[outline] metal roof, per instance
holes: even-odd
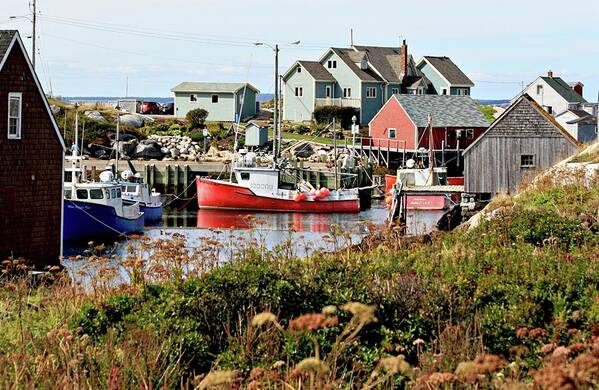
[[[433,127],[461,127],[486,128],[490,125],[482,112],[480,111],[478,103],[468,96],[438,95],[394,95],[415,125],[420,128],[428,126],[428,119],[429,113],[432,117]]]
[[[221,83],[199,82],[183,82],[176,86],[171,89],[172,92],[195,92],[202,93],[200,92],[211,93],[234,93],[246,87],[253,90],[257,93],[260,91],[249,83]]]
[[[541,78],[569,103],[585,103],[587,102],[582,96],[577,93],[571,88],[569,84],[559,77],[554,77],[542,76]]]

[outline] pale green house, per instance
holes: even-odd
[[[192,82],[184,82],[170,89],[174,93],[175,115],[178,118],[184,118],[189,111],[198,108],[205,109],[209,113],[206,121],[223,121],[232,122],[240,119],[245,121],[255,116],[257,108],[256,99],[259,92],[255,87],[248,83],[214,83]]]
[[[413,58],[408,53],[407,45],[404,41],[401,47],[353,46],[349,48],[329,48],[318,61],[296,61],[282,77],[285,84],[283,104],[283,120],[299,122],[312,120],[314,111],[317,107],[329,105],[357,108],[360,123],[365,124],[369,122],[391,95],[400,93],[423,94],[428,90],[429,83],[415,65]]]
[[[471,94],[471,88],[474,87],[474,83],[457,67],[450,58],[446,57],[424,56],[416,67],[424,74],[431,83],[429,93],[440,95],[450,95],[467,96]]]

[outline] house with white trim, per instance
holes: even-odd
[[[24,258],[39,270],[51,265],[59,265],[62,252],[63,210],[63,185],[65,144],[38,78],[31,63],[20,35],[17,30],[0,30],[0,158],[3,169],[0,169],[0,259],[15,258]]]

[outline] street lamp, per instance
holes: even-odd
[[[280,124],[279,101],[280,100],[279,93],[279,49],[278,43],[273,46],[264,42],[255,42],[254,46],[266,46],[273,50],[275,54],[274,77],[274,85],[275,91],[273,117],[274,123],[273,146],[274,161],[275,163],[279,156],[281,147],[281,133]],[[300,40],[289,43],[289,45],[300,45]]]
[[[357,119],[356,115],[353,115],[351,119],[352,121],[352,126],[351,130],[352,136],[352,155],[355,155],[356,153],[355,146],[356,134],[357,134],[359,130],[359,126],[357,124],[356,126]]]

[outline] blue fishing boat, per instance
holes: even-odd
[[[76,111],[75,130],[75,142],[72,149],[72,156],[65,158],[71,162],[71,167],[65,170],[69,180],[64,183],[64,216],[63,239],[67,241],[71,241],[88,239],[93,240],[106,237],[116,237],[135,232],[139,232],[143,230],[145,220],[144,213],[140,211],[139,203],[125,204],[122,197],[122,187],[114,182],[113,172],[104,171],[100,176],[100,182],[86,180],[85,173],[78,165],[81,158],[78,152],[78,111]]]
[[[122,195],[124,203],[129,205],[138,203],[141,211],[145,214],[145,219],[146,223],[154,223],[162,219],[163,211],[163,204],[161,200],[161,195],[150,188],[149,184],[144,182],[139,173],[134,173],[131,171],[124,171],[121,176],[123,181],[119,182],[122,188]]]

